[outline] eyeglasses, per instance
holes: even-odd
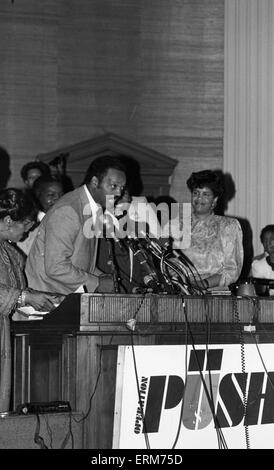
[[[203,190],[199,191],[197,190],[193,190],[192,195],[194,197],[201,197],[207,199],[215,198],[213,197],[215,196],[211,193],[213,192],[209,192],[207,191],[203,192]]]

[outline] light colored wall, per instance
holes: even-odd
[[[1,70],[0,81],[2,118],[0,124],[0,145],[10,154],[12,175],[9,185],[21,184],[19,172],[22,165],[40,153],[46,152],[109,132],[113,132],[147,146],[178,160],[179,164],[172,179],[171,195],[180,201],[187,201],[189,196],[184,182],[191,172],[204,168],[222,168],[223,110],[223,54],[224,0],[42,0],[17,0],[0,2],[0,56]]]
[[[235,182],[236,188],[236,195],[229,205],[227,213],[241,217],[250,223],[253,234],[254,255],[262,253],[263,247],[260,241],[260,231],[266,225],[274,223],[274,194],[273,183],[274,175],[273,152],[274,114],[273,86],[274,68],[274,4],[273,0],[226,0],[225,43],[225,96],[224,145],[224,165],[225,171],[230,172]]]

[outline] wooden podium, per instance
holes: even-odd
[[[12,406],[15,411],[17,405],[26,402],[64,400],[69,401],[73,410],[82,413],[84,428],[84,448],[91,449],[111,448],[112,444],[117,358],[118,345],[145,345],[184,344],[193,341],[197,344],[209,343],[215,344],[251,342],[251,330],[255,335],[258,342],[274,342],[274,303],[271,297],[240,298],[232,296],[175,296],[150,294],[142,295],[100,294],[80,294],[79,299],[78,312],[74,312],[79,322],[65,321],[52,323],[41,321],[18,321],[12,323],[13,351],[13,383]]]

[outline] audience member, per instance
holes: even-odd
[[[242,231],[239,223],[237,219],[231,217],[215,215],[214,209],[223,190],[222,184],[218,174],[211,170],[205,170],[192,174],[187,181],[187,185],[191,193],[192,216],[191,219],[191,237],[190,246],[181,250],[192,262],[200,274],[202,280],[198,282],[198,286],[209,288],[220,286],[228,286],[237,281],[241,271],[243,263]],[[170,232],[173,239],[173,248],[180,249],[182,240],[182,220],[179,218],[179,225],[176,220],[171,220],[170,225]]]
[[[32,190],[35,197],[37,201],[39,210],[45,215],[48,211],[55,203],[64,193],[64,188],[63,190],[62,182],[57,178],[48,174],[47,176],[41,176],[35,180]]]
[[[43,162],[39,161],[30,161],[23,166],[21,170],[21,176],[26,188],[31,189],[36,179],[41,176],[47,176],[51,173],[49,165]]]
[[[45,215],[48,211],[53,205],[64,193],[63,188],[62,182],[55,177],[50,175],[45,175],[41,176],[35,180],[32,189],[33,198],[34,197],[38,207],[39,211],[37,216],[37,220],[35,225],[26,235],[25,239],[19,242],[17,245],[27,256],[34,240],[37,235],[39,229],[39,225]]]
[[[264,248],[264,253],[254,258],[251,267],[251,273],[252,277],[262,279],[274,280],[274,225],[267,225],[261,230],[260,237],[261,242]],[[260,293],[269,292],[270,296],[274,294],[274,289],[268,290],[266,285],[261,289]]]
[[[26,271],[29,285],[34,288],[67,294],[74,292],[85,287],[88,292],[113,292],[114,286],[112,275],[102,273],[96,265],[98,238],[100,234],[97,228],[102,214],[102,208],[105,209],[107,197],[113,197],[115,202],[122,196],[126,183],[126,173],[120,159],[112,156],[103,156],[94,160],[88,169],[83,185],[60,198],[42,220],[37,236],[32,246],[27,260]]]
[[[13,313],[16,308],[27,305],[31,306],[36,310],[48,311],[52,309],[55,303],[59,303],[61,297],[47,293],[37,291],[27,288],[24,272],[24,260],[22,256],[13,244],[19,241],[25,232],[31,227],[36,217],[36,209],[28,195],[22,191],[17,189],[10,188],[0,191],[0,314],[0,348],[1,352],[0,367],[1,372],[0,389],[0,411],[7,411],[9,407],[11,360],[10,333],[10,328],[9,315]]]

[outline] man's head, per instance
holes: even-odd
[[[266,225],[262,230],[260,235],[260,239],[264,247],[265,253],[266,251],[269,255],[274,254],[274,225]]]
[[[33,185],[32,189],[36,199],[37,199],[40,209],[46,213],[54,204],[64,193],[63,185],[62,182],[53,176],[41,176],[36,179]]]
[[[37,161],[31,161],[33,162],[29,162],[22,167],[21,171],[21,175],[22,179],[24,182],[25,186],[29,189],[31,189],[36,179],[41,176],[46,176],[50,175],[50,168],[46,163]]]
[[[114,203],[117,203],[123,195],[126,184],[126,169],[120,158],[118,157],[106,155],[95,159],[91,164],[88,169],[83,183],[86,184],[94,200],[104,208],[106,207],[107,197],[114,197]]]

